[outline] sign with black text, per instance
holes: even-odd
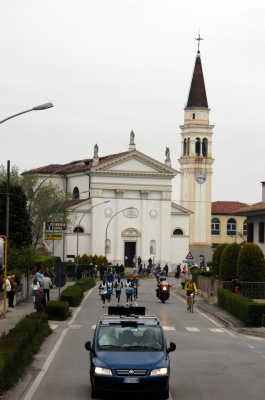
[[[65,232],[67,227],[65,222],[45,222],[45,232],[48,233],[60,233]]]

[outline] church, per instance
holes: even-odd
[[[49,179],[67,194],[71,193],[73,197],[68,209],[75,215],[75,226],[67,227],[61,241],[53,240],[45,241],[45,228],[44,230],[43,241],[55,255],[67,261],[67,255],[88,254],[106,255],[109,262],[123,264],[130,268],[139,256],[146,265],[150,256],[154,263],[159,263],[162,267],[167,263],[170,270],[187,258],[187,253],[192,252],[195,262],[205,262],[211,259],[211,185],[213,160],[212,155],[212,133],[213,126],[209,124],[209,112],[200,54],[198,49],[187,104],[184,110],[184,124],[180,126],[181,132],[181,152],[179,160],[180,172],[171,167],[170,148],[165,148],[165,161],[162,163],[137,150],[133,130],[128,137],[129,145],[126,151],[116,154],[101,156],[98,144],[94,145],[94,153],[92,158],[74,161],[64,165],[50,165],[35,169],[40,180]],[[180,205],[171,201],[172,180],[180,178]]]

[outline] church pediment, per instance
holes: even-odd
[[[177,175],[178,171],[149,157],[144,154],[134,150],[111,160],[103,162],[92,168],[91,172],[106,175],[129,175],[127,174],[140,175],[163,176],[173,177]]]
[[[188,216],[192,214],[193,214],[193,212],[173,202],[171,204],[171,215],[177,215],[175,214],[182,215],[188,215]]]

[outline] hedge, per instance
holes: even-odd
[[[260,326],[262,322],[262,315],[265,314],[265,303],[259,303],[255,302],[251,299],[244,297],[244,296],[233,293],[227,289],[218,289],[217,293],[218,295],[218,304],[227,311],[239,319],[243,322],[248,325],[256,326]]]
[[[50,320],[63,321],[67,320],[72,314],[71,310],[69,308],[69,302],[67,301],[50,301],[46,303],[46,307],[45,311],[48,315],[48,319]]]
[[[38,351],[45,338],[51,334],[52,330],[48,323],[48,317],[46,313],[38,313],[34,312],[24,317],[7,333],[4,332],[0,338],[0,389],[5,390],[9,389],[15,385],[24,372],[25,368],[31,363],[35,355]]]
[[[77,285],[73,285],[68,287],[62,292],[60,297],[61,301],[68,302],[70,307],[75,307],[79,305],[84,297],[82,287]]]

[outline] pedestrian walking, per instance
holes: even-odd
[[[168,275],[168,271],[169,267],[168,268],[168,264],[167,262],[163,269],[167,278]]]
[[[43,287],[40,286],[38,289],[38,291],[35,296],[35,308],[37,312],[42,312],[44,311],[46,307],[46,303],[45,296],[43,291]]]
[[[9,279],[11,285],[11,289],[9,293],[9,307],[11,308],[15,308],[13,302],[14,302],[14,298],[17,284],[15,281],[15,275],[11,275],[11,277]]]
[[[37,268],[36,276],[40,286],[41,286],[41,283],[44,277],[44,276],[40,270],[40,268]]]
[[[186,282],[186,274],[183,270],[180,276],[181,280],[181,284],[183,290]]]
[[[39,283],[36,277],[36,275],[31,285],[32,290],[32,294],[34,306],[35,309],[35,297],[38,291],[39,285]]]
[[[41,283],[41,285],[43,288],[43,292],[45,297],[45,301],[50,301],[50,288],[52,285],[51,279],[49,277],[47,272],[45,272],[44,277]]]
[[[6,283],[5,286],[3,282],[3,286],[2,288],[6,290],[7,300],[8,298],[8,305],[9,303],[9,297],[11,289],[11,285],[10,281],[11,277],[9,274],[6,279]]]

